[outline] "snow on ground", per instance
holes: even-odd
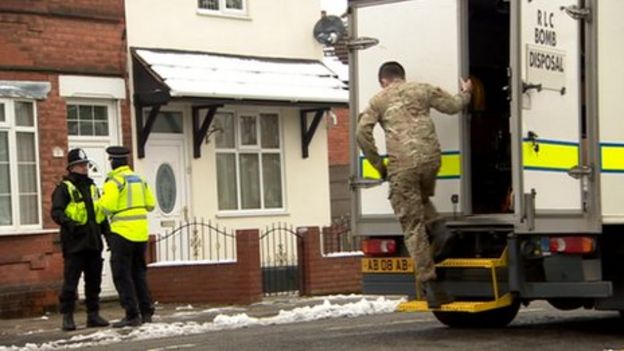
[[[333,303],[326,297],[323,303],[318,305],[301,307],[286,311],[280,310],[278,314],[272,317],[260,318],[251,317],[244,313],[230,315],[218,314],[212,322],[202,323],[190,322],[157,323],[145,324],[137,328],[108,329],[89,334],[73,336],[69,339],[63,339],[40,344],[27,344],[23,347],[11,346],[0,346],[0,351],[15,351],[72,349],[100,345],[106,345],[123,342],[196,334],[221,330],[228,330],[256,326],[276,325],[311,321],[323,319],[344,317],[351,318],[360,316],[395,312],[398,304],[404,300],[396,299],[392,300],[381,297],[374,299],[369,299],[364,297],[358,301],[342,304]]]

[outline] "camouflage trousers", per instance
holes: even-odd
[[[390,201],[395,214],[401,225],[405,240],[406,247],[414,261],[417,281],[423,282],[436,279],[435,269],[426,228],[428,224],[440,218],[438,213],[429,198],[434,195],[436,178],[441,163],[436,161],[414,168],[399,171],[389,176],[390,190]]]

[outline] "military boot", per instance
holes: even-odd
[[[439,308],[443,305],[453,302],[454,298],[446,293],[438,282],[434,281],[428,281],[424,283],[426,295],[427,304],[430,309],[435,309]]]
[[[100,316],[97,310],[92,312],[88,312],[87,316],[87,320],[86,324],[88,328],[93,327],[104,327],[109,325],[109,322],[105,319]]]
[[[431,246],[433,259],[436,264],[450,257],[451,255],[455,234],[449,230],[444,219],[439,219],[430,223],[428,227],[431,240]]]
[[[63,313],[62,326],[62,330],[65,331],[71,331],[76,330],[76,327],[73,316],[73,313],[65,313],[64,315]]]

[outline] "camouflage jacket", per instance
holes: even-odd
[[[370,100],[368,108],[359,116],[356,134],[357,141],[365,156],[373,166],[379,169],[382,159],[378,152],[373,135],[373,131],[375,124],[379,123],[385,132],[386,147],[388,158],[388,174],[395,173],[400,170],[417,167],[423,163],[439,160],[441,152],[433,121],[430,116],[430,107],[443,113],[454,114],[462,110],[470,100],[470,93],[461,93],[453,96],[439,88],[426,84],[399,80],[392,83],[377,94]]]

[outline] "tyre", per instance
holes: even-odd
[[[441,323],[453,328],[498,328],[507,326],[514,319],[518,312],[520,307],[519,301],[514,300],[511,305],[504,307],[488,311],[475,313],[461,312],[452,312],[434,311],[433,314]]]

